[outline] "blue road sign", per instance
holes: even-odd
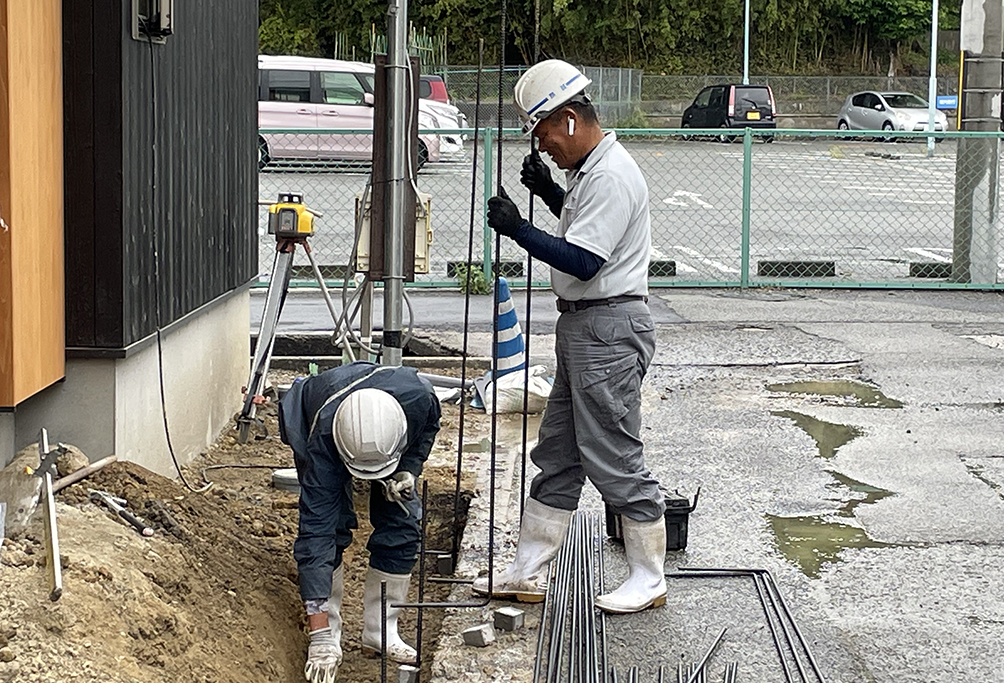
[[[936,109],[943,110],[956,109],[958,106],[958,96],[936,96]]]

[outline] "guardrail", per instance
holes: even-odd
[[[937,132],[933,156],[928,157],[928,133],[907,131],[818,131],[771,129],[627,129],[615,131],[644,173],[649,187],[653,245],[650,278],[651,287],[854,287],[949,289],[1004,289],[1003,236],[999,214],[1001,133]],[[353,239],[355,198],[368,183],[370,130],[285,129],[260,131],[266,153],[259,176],[260,197],[269,198],[281,191],[298,191],[325,213],[311,244],[331,283],[340,286]],[[430,271],[408,286],[455,287],[454,266],[466,261],[474,194],[474,260],[488,273],[495,260],[493,236],[485,221],[486,200],[496,190],[497,129],[478,130],[476,171],[473,157],[474,129],[420,130],[426,155],[416,178],[419,190],[432,196],[433,239]],[[526,216],[529,211],[528,196],[518,182],[520,165],[530,143],[513,128],[502,132],[502,181]],[[530,277],[536,285],[546,286],[550,271],[539,263],[528,275],[524,251],[505,239],[498,260],[515,287]],[[262,281],[266,282],[274,244],[265,232],[264,208],[260,219]],[[557,221],[537,201],[534,222],[545,230]]]

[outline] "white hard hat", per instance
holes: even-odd
[[[575,67],[561,60],[552,59],[544,61],[530,67],[519,79],[514,89],[515,104],[524,122],[523,134],[531,133],[539,122],[584,91],[591,81]]]
[[[374,388],[361,388],[350,393],[337,408],[332,423],[333,436],[340,455],[346,467],[353,476],[363,479],[379,479],[393,473],[397,466],[407,441],[407,419],[401,406],[393,396],[382,390]]]

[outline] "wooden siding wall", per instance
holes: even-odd
[[[61,0],[0,0],[0,215],[5,223],[0,228],[0,407],[11,407],[64,377],[64,318],[62,93]]]
[[[65,0],[64,34],[67,77],[66,164],[80,175],[67,176],[67,271],[80,278],[68,301],[67,345],[100,349],[122,349],[251,279],[257,273],[257,0],[206,0],[176,4],[175,32],[164,45],[131,39],[130,0],[95,3]],[[70,150],[70,140],[81,142]]]

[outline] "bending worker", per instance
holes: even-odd
[[[357,522],[352,499],[353,477],[371,481],[369,507],[373,531],[369,538],[370,566],[365,580],[363,649],[381,651],[381,581],[386,583],[387,658],[400,663],[416,663],[416,651],[397,634],[398,609],[389,605],[406,601],[420,539],[421,506],[415,494],[415,484],[440,428],[440,405],[430,384],[412,368],[383,366],[367,362],[357,362],[310,377],[297,379],[278,405],[281,440],[292,447],[300,489],[298,536],[293,547],[310,630],[310,643],[304,672],[308,682],[323,683],[333,682],[342,659],[341,647],[343,580],[342,552],[350,545]]]
[[[587,476],[621,519],[629,576],[619,588],[596,599],[596,606],[610,612],[627,613],[665,604],[664,562],[666,546],[664,497],[644,461],[641,438],[641,383],[655,351],[655,330],[647,303],[647,279],[650,249],[649,195],[640,169],[612,132],[603,133],[595,110],[584,92],[590,81],[574,67],[560,60],[547,60],[529,68],[515,85],[515,102],[525,121],[524,129],[566,174],[566,190],[556,184],[536,150],[525,158],[520,179],[559,219],[555,236],[530,225],[504,191],[489,200],[488,225],[516,242],[532,256],[551,265],[551,282],[561,314],[556,322],[556,374],[531,459],[541,470],[533,480],[524,510],[514,562],[493,576],[492,596],[538,602],[546,590],[546,567],[559,550]],[[474,581],[474,591],[488,594],[487,576]]]

